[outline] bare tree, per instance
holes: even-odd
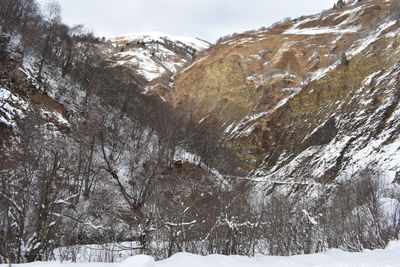
[[[44,40],[43,49],[41,53],[41,57],[38,70],[38,77],[41,78],[44,64],[49,52],[50,48],[50,42],[55,29],[58,24],[60,23],[61,19],[61,7],[57,2],[53,1],[47,3],[44,10],[45,25],[44,25],[46,32],[46,36]]]

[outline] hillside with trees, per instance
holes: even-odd
[[[41,9],[35,0],[1,0],[0,8],[0,263],[18,263],[49,260],[114,262],[134,254],[147,254],[161,260],[183,251],[203,255],[214,254],[254,256],[259,253],[284,256],[322,252],[335,247],[352,252],[386,247],[390,240],[397,239],[400,228],[400,142],[399,75],[400,49],[398,0],[376,1],[338,2],[334,8],[316,15],[284,20],[270,27],[222,38],[208,49],[208,43],[195,39],[179,39],[141,35],[108,39],[95,36],[82,25],[71,27],[61,21],[59,4],[51,1]],[[153,73],[147,64],[154,64],[160,68]]]

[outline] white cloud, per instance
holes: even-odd
[[[148,31],[159,31],[177,35],[182,35],[198,37],[210,41],[214,41],[220,37],[235,32],[240,32],[258,28],[262,26],[267,26],[286,17],[295,17],[303,15],[317,13],[324,9],[332,7],[335,0],[205,0],[88,0],[58,0],[63,9],[63,21],[68,24],[83,24],[100,36],[111,36],[128,33]],[[40,0],[43,2],[48,0]]]

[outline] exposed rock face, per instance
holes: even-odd
[[[22,69],[18,68],[11,73],[11,76],[15,83],[17,83],[19,85],[27,83],[28,77],[28,76]]]
[[[247,82],[245,73],[242,62],[240,62],[240,57],[235,54],[224,59],[220,59],[207,65],[198,73],[191,73],[192,68],[185,72],[177,76],[176,80],[178,86],[174,92],[174,96],[173,103],[177,106],[186,105],[190,105],[190,109],[198,115],[202,115],[206,116],[210,113],[221,121],[226,120],[232,120],[244,117],[252,111],[258,99],[259,94],[254,86]]]
[[[392,176],[400,169],[400,110],[399,106],[400,84],[400,22],[394,20],[389,12],[391,1],[361,1],[342,8],[328,11],[321,14],[283,22],[268,29],[245,33],[225,39],[209,49],[207,54],[190,67],[175,76],[175,87],[169,98],[174,106],[192,111],[199,119],[211,117],[218,120],[227,134],[227,141],[245,160],[255,176],[264,179],[304,179],[327,183],[374,164]]]

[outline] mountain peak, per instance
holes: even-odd
[[[143,32],[120,35],[106,40],[104,49],[107,59],[114,65],[123,65],[129,67],[138,74],[145,78],[148,82],[156,80],[166,73],[174,74],[183,67],[189,61],[195,59],[198,53],[206,49],[211,45],[207,42],[193,37],[176,36],[159,32]]]
[[[109,41],[117,43],[121,42],[122,43],[127,42],[138,41],[142,41],[146,43],[151,42],[163,42],[167,40],[175,42],[180,42],[194,49],[199,50],[207,49],[210,45],[210,43],[206,41],[193,37],[182,36],[178,36],[156,31],[149,31],[146,32],[131,33],[120,35],[106,39]]]

